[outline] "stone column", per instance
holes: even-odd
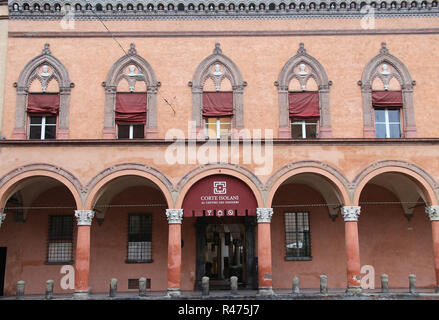
[[[425,208],[426,212],[429,216],[431,222],[432,230],[433,245],[434,259],[435,272],[436,280],[436,293],[439,293],[439,206],[430,206]]]
[[[258,277],[259,283],[258,294],[263,295],[269,295],[273,294],[272,285],[272,268],[271,245],[271,232],[270,228],[271,224],[271,218],[273,214],[273,208],[257,208],[258,237]]]
[[[183,217],[183,209],[166,209],[166,215],[169,223],[168,240],[168,296],[179,296],[181,293],[180,287],[181,283],[181,225]]]
[[[75,265],[75,290],[74,297],[79,298],[86,298],[88,295],[89,280],[90,258],[90,235],[91,223],[94,216],[94,211],[88,210],[75,210],[75,216],[77,219],[77,233]]]
[[[345,242],[346,254],[347,276],[347,292],[352,293],[357,293],[361,292],[361,282],[360,284],[361,276],[361,272],[359,243],[358,230],[358,219],[360,212],[361,207],[357,206],[344,206],[341,211],[345,222]]]

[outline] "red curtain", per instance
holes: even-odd
[[[372,104],[374,108],[387,108],[391,107],[396,108],[401,108],[403,107],[402,96],[402,92],[400,91],[373,91],[372,94]]]
[[[289,114],[291,118],[295,120],[312,119],[317,119],[320,117],[319,108],[319,96],[317,91],[309,91],[305,92],[299,92],[289,93]]]
[[[146,93],[116,93],[116,110],[115,119],[117,124],[146,124],[146,119],[147,97]]]
[[[233,92],[203,92],[203,116],[208,117],[216,117],[229,116],[233,116]]]
[[[60,98],[59,94],[34,94],[28,93],[28,104],[27,111],[30,115],[35,116],[55,116],[58,114],[60,102]]]

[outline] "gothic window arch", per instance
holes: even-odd
[[[371,60],[364,69],[361,80],[358,84],[361,86],[362,94],[363,112],[364,126],[363,131],[366,138],[373,137],[377,137],[376,125],[375,120],[377,106],[382,108],[387,104],[401,110],[401,124],[400,126],[401,136],[406,138],[415,137],[417,133],[414,114],[413,95],[413,88],[415,84],[410,75],[405,65],[397,58],[389,53],[385,43],[383,41],[380,53]],[[395,97],[398,101],[392,103],[388,98],[392,92]],[[377,83],[381,85],[381,89],[375,87]],[[380,97],[379,92],[382,92]],[[376,100],[381,99],[381,101]]]
[[[117,137],[116,116],[116,102],[118,87],[122,81],[128,85],[125,93],[143,93],[147,98],[139,96],[142,99],[146,100],[145,110],[146,114],[146,118],[138,121],[144,121],[144,138],[155,138],[157,134],[157,114],[156,110],[157,90],[161,83],[156,80],[155,72],[147,61],[137,54],[134,43],[132,43],[127,54],[115,62],[108,74],[106,80],[103,84],[105,88],[105,107],[104,130],[103,132],[104,138],[113,139]],[[135,88],[142,87],[141,92]]]
[[[231,86],[231,89],[228,102],[231,115],[231,135],[236,136],[240,130],[244,128],[243,109],[243,90],[247,83],[243,81],[241,73],[236,64],[229,58],[223,54],[219,43],[216,43],[212,54],[205,58],[198,66],[195,72],[193,79],[189,84],[192,88],[193,105],[192,110],[192,119],[195,123],[195,135],[204,134],[206,119],[203,115],[205,107],[206,100],[203,107],[203,96],[205,96],[205,85],[207,81],[214,83],[215,87],[213,94],[220,91],[223,84],[228,81]]]
[[[13,132],[13,139],[25,139],[29,136],[28,119],[28,114],[30,115],[31,111],[28,103],[30,99],[30,87],[36,85],[39,89],[33,90],[38,92],[40,100],[48,96],[48,86],[56,82],[57,87],[56,92],[51,93],[58,95],[56,105],[44,106],[37,106],[40,110],[41,115],[46,107],[51,107],[50,113],[55,114],[57,118],[56,131],[56,139],[66,139],[69,135],[69,106],[71,89],[74,85],[70,80],[67,70],[59,60],[51,54],[50,48],[48,43],[46,43],[41,55],[38,56],[29,61],[19,75],[18,82],[14,84],[17,89],[17,96],[15,120],[15,126]]]
[[[279,126],[279,138],[291,138],[290,98],[294,92],[291,92],[290,84],[292,80],[300,82],[300,90],[305,93],[309,91],[308,84],[311,79],[315,82],[316,86],[313,99],[316,110],[312,116],[314,119],[318,118],[318,137],[325,138],[331,137],[330,107],[329,106],[329,88],[332,83],[328,78],[323,66],[314,58],[307,53],[303,43],[301,43],[296,55],[289,59],[280,73],[279,78],[275,83],[278,88],[278,98],[280,119]]]

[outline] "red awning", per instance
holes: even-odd
[[[146,123],[147,93],[116,93],[116,110],[115,119],[117,124],[142,124]]]
[[[317,119],[320,117],[319,106],[319,96],[317,91],[308,91],[304,92],[295,92],[289,93],[289,114],[291,118],[295,120],[310,119]]]
[[[224,175],[214,175],[203,178],[193,185],[189,190],[185,197],[182,205],[185,217],[199,216],[203,216],[203,209],[205,216],[216,216],[220,217],[227,216],[243,216],[247,215],[252,216],[256,215],[257,201],[251,189],[242,181],[232,176]]]
[[[60,102],[60,98],[59,94],[34,93],[28,93],[28,104],[27,111],[29,115],[34,116],[55,116],[58,114]]]
[[[229,116],[233,116],[233,92],[204,92],[202,97],[203,101],[203,108],[202,115],[206,117],[216,117]]]
[[[373,91],[372,94],[372,104],[374,108],[402,108],[403,106],[402,96],[402,92],[400,91]]]

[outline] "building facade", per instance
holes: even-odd
[[[237,276],[240,288],[255,289],[263,295],[290,288],[294,276],[299,277],[302,288],[319,288],[319,275],[328,275],[328,288],[357,293],[365,289],[361,281],[367,270],[374,270],[375,288],[379,288],[380,274],[388,274],[390,289],[408,288],[408,274],[416,274],[418,287],[434,293],[439,287],[439,137],[436,86],[439,80],[439,10],[437,1],[201,1],[34,1],[18,0],[9,2],[9,25],[0,147],[0,198],[1,214],[0,241],[4,295],[13,295],[18,279],[26,282],[26,293],[43,294],[47,279],[54,279],[54,292],[78,295],[106,292],[111,278],[117,278],[119,291],[136,291],[139,277],[145,277],[149,290],[178,295],[187,290],[199,290],[202,276],[210,276],[212,288],[222,288],[231,276]],[[74,281],[67,277],[74,269]]]

